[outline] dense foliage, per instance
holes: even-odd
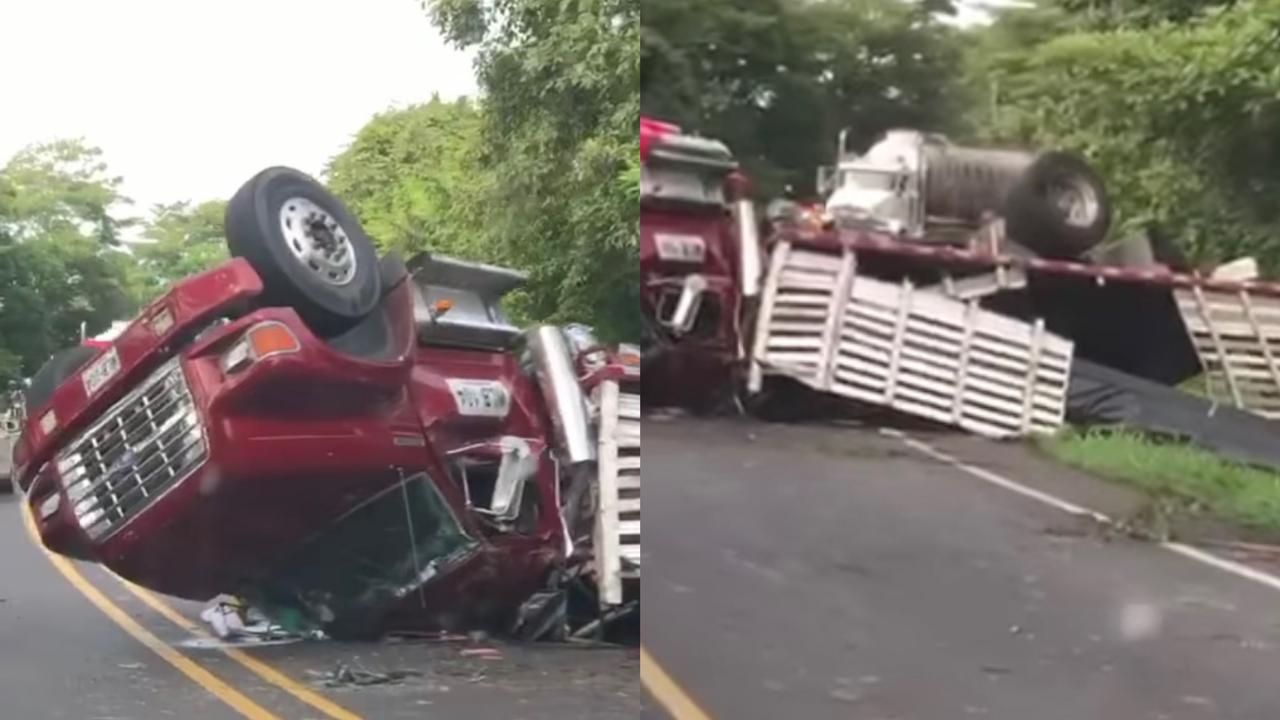
[[[816,166],[832,162],[840,129],[850,127],[851,145],[865,145],[889,127],[902,126],[946,128],[959,108],[960,46],[957,34],[937,18],[950,8],[891,0],[702,0],[693,4],[682,0],[642,0],[644,19],[642,42],[642,89],[645,112],[724,140],[743,161],[764,193],[774,193],[787,183],[802,191],[811,190]]]
[[[380,245],[407,254],[428,251],[513,266],[530,274],[529,285],[506,302],[519,322],[591,322],[606,339],[626,339],[638,336],[638,227],[639,5],[626,0],[434,0],[423,5],[450,43],[476,51],[476,73],[483,95],[481,102],[439,100],[378,115],[358,133],[350,147],[330,163],[329,184],[350,203]]]
[[[490,258],[528,271],[531,282],[519,308],[526,319],[589,322],[608,340],[639,337],[638,219],[639,215],[639,160],[638,156],[640,4],[633,0],[430,0],[425,5],[449,41],[477,51],[476,72],[484,97],[480,112],[480,158],[484,179],[478,182],[483,229],[497,252]]]
[[[981,47],[972,59],[974,75],[983,79],[976,106],[992,108],[982,129],[988,137],[1029,143],[1062,145],[1086,152],[1104,173],[1120,214],[1116,234],[1153,224],[1163,228],[1195,258],[1209,263],[1253,253],[1272,271],[1280,269],[1276,196],[1280,188],[1280,30],[1280,2],[1265,0],[1222,6],[1200,2],[1110,3],[1085,11],[1073,0],[1058,6],[1010,12],[987,37],[1012,25],[1058,27],[1057,31],[1004,36]],[[1074,19],[1075,23],[1055,23],[1050,17]]]
[[[15,155],[0,171],[0,386],[31,373],[54,352],[77,341],[82,326],[95,333],[134,306],[137,297],[131,283],[131,260],[116,247],[121,223],[114,211],[124,202],[118,191],[120,180],[109,175],[98,151],[75,140],[33,146]]]
[[[386,250],[395,250],[407,257],[425,250],[479,260],[492,260],[494,238],[485,226],[484,198],[490,178],[480,166],[480,111],[467,100],[449,103],[434,98],[430,103],[378,115],[361,129],[350,146],[330,162],[327,172],[330,186],[360,218],[367,233]]]
[[[193,206],[184,202],[154,208],[148,218],[140,220],[128,214],[129,202],[119,194],[120,178],[110,175],[99,150],[76,140],[64,140],[25,148],[0,169],[0,389],[15,379],[31,376],[50,355],[108,327],[112,321],[127,318],[143,303],[161,293],[173,281],[212,266],[227,256],[222,237],[224,202],[215,201]],[[141,243],[122,243],[120,231],[138,225]]]

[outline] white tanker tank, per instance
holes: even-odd
[[[866,227],[924,241],[930,229],[937,224],[978,226],[991,216],[1003,216],[1009,237],[1043,257],[1078,258],[1105,239],[1110,225],[1110,208],[1102,180],[1080,156],[1070,153],[977,148],[954,145],[944,137],[911,130],[892,130],[861,156],[846,152],[844,132],[840,139],[840,157],[834,175],[820,173],[819,191],[830,192],[825,209],[838,224]]]

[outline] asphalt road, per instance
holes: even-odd
[[[97,566],[73,564],[91,594],[96,591],[114,611],[105,612],[64,576],[26,534],[15,496],[0,494],[0,719],[147,720],[170,718],[185,720],[332,718],[392,719],[429,717],[486,720],[593,718],[612,720],[637,717],[641,709],[638,650],[487,643],[501,655],[498,659],[479,659],[464,654],[465,643],[389,642],[362,644],[306,642],[222,652],[177,622],[194,625],[200,605],[160,598],[173,617],[167,618]],[[406,671],[414,674],[393,685],[326,688],[325,677],[341,665],[373,672]],[[118,612],[157,642],[158,649],[148,647],[107,613]],[[243,697],[239,709],[226,698]],[[311,705],[298,697],[309,692]]]
[[[711,718],[898,719],[985,718],[1015,720],[1280,718],[1280,592],[1149,544],[1110,537],[1084,522],[925,456],[894,439],[855,429],[726,421],[645,421],[646,587],[645,649],[685,695]],[[944,437],[933,439],[964,460],[1112,514],[1132,509],[1136,499],[1111,487],[1055,467],[1021,447]],[[650,697],[644,717],[666,715]]]

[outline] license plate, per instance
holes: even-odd
[[[655,234],[655,243],[658,255],[661,260],[676,262],[696,263],[700,264],[704,262],[706,249],[704,240],[697,235],[665,234]]]
[[[92,362],[81,374],[82,381],[87,395],[91,396],[95,394],[110,380],[119,373],[121,366],[117,350],[112,346],[103,354]]]
[[[447,383],[455,400],[459,414],[469,416],[506,417],[510,407],[510,396],[505,386],[501,382],[480,380],[448,379]]]

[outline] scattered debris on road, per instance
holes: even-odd
[[[340,663],[334,670],[326,674],[320,674],[323,686],[331,688],[354,687],[363,687],[381,685],[398,684],[409,678],[418,678],[423,677],[424,673],[413,670],[402,670],[372,671],[356,668]]]

